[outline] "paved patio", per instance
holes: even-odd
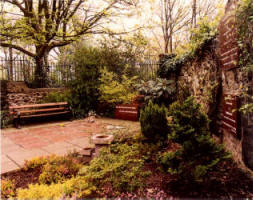
[[[1,174],[18,169],[22,167],[25,161],[38,156],[45,156],[51,154],[63,155],[71,151],[76,150],[78,151],[85,147],[90,146],[90,137],[92,133],[100,133],[103,127],[102,124],[96,121],[94,123],[90,123],[85,119],[83,120],[78,120],[71,122],[66,121],[59,123],[53,123],[41,125],[37,125],[22,127],[22,129],[18,129],[12,128],[2,130],[1,135]]]
[[[92,134],[100,133],[117,132],[122,133],[121,130],[126,134],[132,134],[140,131],[140,127],[139,122],[134,122],[111,119],[103,118],[98,118],[93,123],[89,123],[87,119],[71,121],[57,122],[35,125],[27,125],[22,127],[22,129],[11,128],[5,129],[1,131],[1,174],[19,169],[23,166],[24,162],[34,157],[50,155],[50,154],[63,155],[74,150],[79,151],[85,147],[91,146],[90,139]],[[120,126],[124,127],[124,129],[114,130],[111,129],[111,125]]]

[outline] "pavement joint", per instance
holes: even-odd
[[[6,157],[9,159],[20,168],[21,168],[23,167],[19,165],[15,160],[8,156],[8,154],[6,154]]]

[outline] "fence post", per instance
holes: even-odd
[[[13,78],[13,52],[11,47],[9,47],[9,80],[11,80],[12,82]]]

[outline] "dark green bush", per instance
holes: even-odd
[[[168,132],[167,109],[163,106],[160,107],[159,105],[155,104],[154,105],[152,101],[149,101],[148,105],[143,108],[145,109],[141,110],[140,117],[141,129],[143,134],[146,138],[155,142],[157,141],[166,139]]]
[[[76,50],[72,58],[72,62],[74,63],[75,67],[75,80],[69,84],[70,92],[70,97],[68,100],[70,105],[71,105],[74,117],[79,118],[87,115],[90,110],[96,110],[98,103],[99,93],[98,89],[100,84],[99,81],[100,74],[99,71],[99,62],[98,64],[99,53],[97,49],[90,47],[83,46]]]
[[[163,153],[159,158],[159,160],[166,170],[170,173],[176,175],[177,179],[184,182],[192,183],[196,183],[201,182],[208,179],[208,172],[214,171],[220,162],[222,162],[229,158],[230,156],[224,149],[222,145],[217,145],[212,138],[208,129],[208,125],[209,121],[207,115],[200,111],[200,105],[195,103],[193,97],[189,97],[183,103],[177,102],[171,105],[169,111],[169,115],[173,117],[173,123],[169,126],[171,126],[171,131],[169,135],[169,139],[173,142],[177,143],[179,148],[177,150]]]
[[[0,128],[6,128],[11,125],[12,120],[11,119],[9,113],[10,112],[6,109],[4,109],[0,111],[0,118],[1,122],[0,124]]]

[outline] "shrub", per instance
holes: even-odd
[[[156,81],[152,80],[146,82],[142,81],[142,83],[137,85],[138,90],[140,94],[145,96],[145,101],[148,102],[151,100],[152,101],[160,105],[162,104],[166,104],[166,105],[174,99],[175,89],[175,88],[173,85],[173,81],[164,79],[158,79],[154,80]]]
[[[1,108],[4,109],[0,111],[0,120],[1,120],[0,124],[0,128],[7,128],[12,122],[11,117],[10,119],[9,111],[7,109]]]
[[[135,82],[137,78],[136,76],[132,77],[131,78],[126,76],[126,74],[121,75],[121,80],[119,80],[119,78],[115,73],[111,72],[109,72],[106,68],[102,68],[100,72],[101,72],[101,76],[100,78],[101,84],[99,88],[100,94],[101,95],[99,99],[99,100],[103,102],[115,104],[116,103],[130,103],[137,94],[134,89]]]
[[[77,49],[76,49],[70,61],[75,65],[75,80],[69,83],[70,93],[69,92],[70,97],[68,100],[70,105],[71,105],[74,117],[79,118],[87,115],[90,110],[96,110],[98,102],[99,94],[98,87],[99,89],[99,79],[100,75],[99,70],[99,64],[98,62],[99,54],[97,49],[91,47],[83,46]]]
[[[161,106],[154,104],[150,101],[147,106],[145,106],[143,110],[141,110],[140,118],[141,128],[143,134],[147,139],[155,141],[162,140],[166,139],[168,132],[167,110],[164,106],[159,107]]]
[[[114,144],[107,148],[103,149],[100,153],[99,157],[92,160],[90,166],[83,168],[80,172],[80,174],[83,174],[87,180],[96,186],[102,189],[105,185],[110,186],[114,192],[123,192],[127,191],[132,192],[138,189],[143,188],[144,184],[144,179],[150,172],[143,172],[144,159],[140,150],[139,145],[135,143],[131,145],[125,144]]]
[[[37,157],[25,162],[24,166],[24,170],[28,171],[26,170],[37,168],[41,168],[41,173],[39,177],[39,182],[45,184],[57,183],[76,175],[79,170],[82,166],[80,162],[76,157],[75,155],[70,154],[66,156],[59,156],[53,155],[45,157]]]
[[[63,91],[65,92],[52,92],[50,93],[42,99],[41,103],[47,103],[62,102],[67,102],[69,98],[69,92],[67,91]]]
[[[200,105],[195,103],[193,97],[190,97],[182,103],[176,102],[170,106],[169,113],[173,118],[173,124],[171,124],[171,132],[168,138],[179,145],[178,149],[172,152],[166,152],[159,156],[159,160],[166,170],[170,173],[176,175],[178,181],[183,182],[196,183],[201,182],[208,179],[208,173],[214,170],[220,162],[227,160],[230,156],[224,149],[222,145],[217,145],[211,137],[210,133],[208,129],[208,125],[209,121],[207,116],[200,111]]]
[[[47,160],[46,164],[44,164],[42,168],[42,172],[39,177],[39,182],[45,184],[57,183],[62,181],[66,179],[76,175],[79,170],[82,166],[78,161],[77,159],[69,156],[59,157],[61,156],[54,156]]]
[[[7,180],[1,179],[1,199],[8,199],[14,197],[15,197],[15,185],[11,180]]]
[[[33,169],[44,166],[48,161],[48,159],[51,159],[48,157],[44,157],[40,156],[42,157],[36,157],[28,161],[29,160],[26,160],[24,166],[24,170],[26,171],[30,169]],[[53,157],[52,155],[51,157]]]
[[[71,197],[75,195],[76,195],[77,198],[86,198],[90,196],[96,189],[94,186],[90,186],[83,177],[76,177],[68,180],[62,183],[53,184],[49,185],[41,184],[42,185],[37,184],[33,185],[29,185],[29,189],[19,189],[18,192],[17,198],[20,199],[59,199],[62,197]]]

